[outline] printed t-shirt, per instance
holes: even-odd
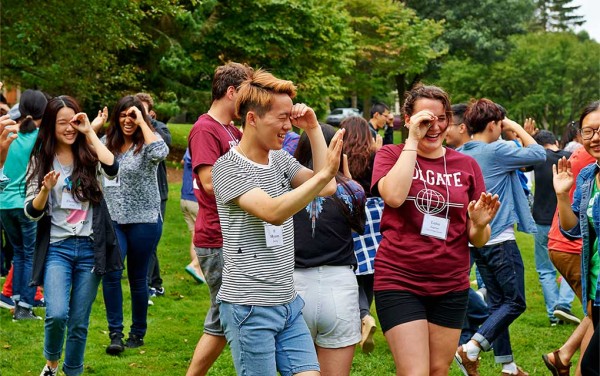
[[[303,167],[285,150],[269,151],[269,165],[262,165],[246,159],[233,148],[215,163],[212,174],[214,189],[220,221],[223,231],[223,257],[224,261],[221,287],[218,294],[219,299],[226,302],[243,305],[275,306],[290,303],[296,296],[293,279],[294,263],[294,233],[292,217],[288,218],[281,226],[277,226],[281,245],[267,246],[267,239],[265,229],[276,230],[265,222],[241,209],[233,200],[255,188],[260,188],[273,199],[291,190],[291,181]]]
[[[235,126],[222,124],[217,121],[207,114],[203,114],[198,119],[191,130],[188,138],[188,142],[192,163],[193,178],[199,188],[194,190],[199,207],[198,213],[195,224],[194,238],[193,242],[196,247],[211,248],[221,248],[223,243],[218,213],[214,196],[206,192],[203,188],[197,172],[198,168],[202,166],[213,166],[218,159],[226,153],[241,140],[242,134]]]
[[[588,293],[588,298],[594,301],[597,291],[597,285],[600,268],[600,262],[598,254],[598,238],[596,235],[590,254],[590,259],[587,286],[589,286]],[[587,211],[587,215],[590,226],[591,229],[595,228],[592,214],[594,205],[597,205],[596,202],[600,196],[600,191],[597,185],[596,179],[595,178],[592,187],[591,197],[588,203]]]
[[[439,295],[469,288],[469,255],[467,225],[467,207],[470,200],[477,200],[485,189],[484,179],[479,166],[473,158],[450,149],[445,149],[446,169],[443,157],[432,159],[417,156],[418,166],[415,166],[412,184],[405,202],[400,207],[395,208],[385,205],[381,222],[382,241],[379,246],[375,260],[375,278],[374,291],[397,290],[407,291],[419,295]],[[399,157],[404,145],[386,145],[376,155],[372,184],[372,190],[376,193],[379,180],[387,175]],[[420,234],[426,212],[438,217],[446,217],[447,210],[449,222],[446,240]]]
[[[303,209],[294,215],[295,259],[295,268],[311,268],[326,265],[333,266],[358,265],[354,252],[354,247],[351,224],[346,215],[350,216],[358,210],[354,205],[365,206],[365,195],[361,186],[353,180],[349,180],[344,184],[338,183],[336,192],[337,200],[333,196],[317,197]],[[341,208],[343,204],[347,208]]]

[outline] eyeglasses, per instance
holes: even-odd
[[[588,140],[592,139],[595,133],[598,133],[600,136],[600,128],[583,128],[579,130],[579,131],[581,135],[584,140]]]

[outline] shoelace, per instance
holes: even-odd
[[[46,367],[46,369],[44,371],[43,376],[56,376],[57,374],[56,370],[52,370],[50,367]]]

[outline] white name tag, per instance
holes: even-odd
[[[104,181],[104,186],[107,187],[111,187],[109,186],[116,187],[120,186],[120,183],[118,175],[115,179],[112,179],[112,180],[105,177],[103,177]]]
[[[267,247],[283,246],[283,237],[282,226],[275,226],[266,222],[264,226],[265,227],[265,231],[266,243]]]
[[[61,206],[62,209],[70,209],[81,210],[82,208],[82,203],[77,201],[73,196],[71,193],[63,191],[62,195]]]
[[[429,214],[425,214],[423,222],[421,231],[421,235],[429,236],[440,239],[446,240],[449,223],[449,220],[446,218],[442,218],[434,216]]]

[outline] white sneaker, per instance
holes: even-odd
[[[40,375],[41,376],[57,376],[58,370],[58,368],[51,368],[50,366],[46,365],[45,365]]]

